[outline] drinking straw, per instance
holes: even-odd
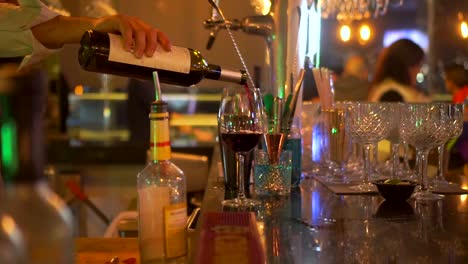
[[[301,69],[299,73],[297,82],[292,92],[293,93],[289,95],[285,105],[284,108],[282,120],[283,124],[283,128],[282,128],[284,132],[289,132],[289,131],[291,127],[295,112],[300,92],[304,78],[305,69]]]
[[[274,99],[273,95],[270,93],[268,93],[264,95],[263,100],[264,105],[267,116],[269,119],[272,115],[273,103]]]
[[[279,97],[275,97],[274,99],[273,106],[273,110],[272,119],[273,117],[272,123],[274,131],[272,132],[277,133],[281,131],[282,119],[282,114],[283,102],[281,98]]]
[[[160,84],[158,75],[157,71],[153,71],[153,80],[155,91],[155,101],[160,101],[162,100],[162,96]]]
[[[315,80],[319,96],[320,101],[323,109],[329,109],[333,107],[334,101],[334,92],[331,83],[330,74],[328,69],[323,68],[317,69],[319,68],[315,68],[311,71],[313,71],[313,75]]]

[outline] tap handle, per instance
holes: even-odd
[[[219,7],[219,1],[209,0],[208,1],[216,11],[221,17],[225,22],[226,19],[222,11]]]
[[[212,47],[216,38],[218,29],[216,28],[210,32],[208,41],[206,47],[207,50],[210,50]]]

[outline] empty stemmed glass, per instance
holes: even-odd
[[[387,139],[391,144],[391,178],[396,179],[402,176],[398,169],[399,165],[399,147],[402,140],[401,140],[399,128],[400,124],[401,111],[402,103],[387,103],[388,107],[389,107],[391,112],[390,125],[390,130]]]
[[[444,109],[442,113],[442,118],[447,121],[441,123],[442,126],[440,132],[438,135],[442,143],[437,147],[438,151],[438,173],[433,181],[433,187],[441,187],[446,186],[450,184],[444,177],[445,170],[444,161],[445,159],[444,154],[445,150],[445,146],[448,141],[457,137],[462,133],[463,127],[464,104],[454,104],[446,103]]]
[[[406,104],[402,106],[401,117],[400,134],[403,139],[411,145],[416,148],[418,159],[418,173],[420,180],[421,187],[414,195],[415,200],[435,200],[443,198],[443,196],[432,193],[428,188],[427,179],[427,168],[429,151],[440,144],[441,140],[437,136],[442,126],[443,120],[441,113],[443,111],[444,105],[439,103],[429,104]]]
[[[354,140],[364,145],[364,178],[362,183],[357,186],[351,187],[361,191],[375,191],[376,189],[374,185],[369,180],[372,170],[370,162],[371,147],[378,142],[386,137],[389,132],[390,126],[390,111],[388,105],[377,103],[354,103],[349,105],[348,110],[348,116],[349,120],[348,125],[349,132]]]
[[[218,118],[219,128],[221,139],[232,151],[236,152],[236,156],[238,191],[237,198],[223,201],[223,205],[228,207],[243,208],[251,207],[260,204],[255,200],[247,198],[244,191],[244,176],[251,171],[245,171],[244,168],[245,155],[255,147],[256,147],[263,133],[263,109],[261,95],[259,89],[249,89],[245,87],[232,87],[224,89],[219,111]]]

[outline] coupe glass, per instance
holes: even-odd
[[[222,140],[230,149],[236,153],[236,164],[238,169],[237,178],[238,187],[237,198],[223,201],[223,205],[228,207],[243,208],[251,207],[260,204],[255,200],[246,198],[244,188],[244,180],[247,173],[250,174],[250,171],[244,171],[245,155],[256,147],[263,133],[263,110],[261,95],[259,89],[249,89],[245,87],[232,87],[224,89],[218,116],[219,130]]]
[[[438,151],[438,173],[433,182],[434,187],[441,187],[446,186],[450,184],[444,177],[445,169],[444,163],[445,157],[444,158],[445,146],[449,140],[457,138],[462,132],[463,128],[463,124],[464,104],[452,104],[448,103],[443,107],[442,118],[447,121],[442,122],[442,126],[439,134],[438,135],[442,143],[437,147]]]
[[[349,104],[348,113],[349,122],[347,123],[350,134],[354,140],[363,145],[364,149],[364,178],[362,183],[357,186],[353,187],[354,188],[364,192],[375,191],[375,187],[369,180],[372,170],[370,162],[371,147],[381,140],[382,140],[388,135],[390,128],[390,122],[391,112],[387,104],[375,103],[358,103]]]
[[[444,110],[444,104],[436,103],[430,103],[428,104],[406,104],[402,107],[401,116],[400,134],[402,138],[416,149],[418,160],[417,164],[421,187],[414,195],[415,200],[435,200],[443,198],[443,196],[432,193],[428,188],[427,179],[427,168],[429,151],[439,145],[441,141],[438,137],[441,128],[444,121],[441,114]]]

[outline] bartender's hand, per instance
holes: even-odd
[[[166,35],[158,29],[153,27],[137,18],[123,15],[113,15],[99,18],[77,17],[72,17],[58,16],[50,20],[36,26],[32,28],[33,35],[45,46],[49,48],[59,48],[65,44],[78,43],[85,31],[91,29],[111,33],[119,33],[123,36],[124,46],[127,51],[133,51],[134,55],[138,58],[142,57],[143,53],[147,56],[152,56],[156,49],[157,45],[161,45],[165,50],[169,51],[171,47],[170,41]]]
[[[123,15],[115,15],[100,18],[95,21],[94,26],[94,30],[112,33],[120,33],[123,37],[124,47],[128,52],[133,51],[134,55],[139,58],[144,54],[149,57],[152,56],[156,49],[157,45],[161,45],[164,49],[168,51],[172,48],[168,37],[163,32],[156,28],[152,27],[141,20],[134,17]]]

